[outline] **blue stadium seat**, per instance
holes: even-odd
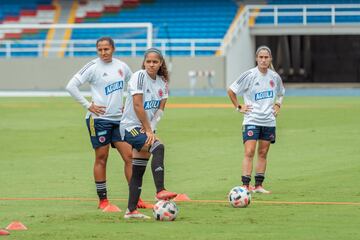
[[[91,22],[112,23],[143,22],[152,22],[154,29],[154,39],[190,39],[211,38],[222,39],[236,14],[238,8],[235,2],[231,0],[199,0],[195,1],[191,0],[172,1],[164,0],[155,0],[150,2],[142,2],[138,7],[132,8],[123,8],[118,13],[114,13],[110,15],[105,14],[97,19],[91,19]],[[86,31],[86,33],[80,29],[74,29],[72,33],[72,39],[95,39],[108,34],[115,38],[125,38],[129,36],[136,39],[146,39],[146,33],[132,32],[128,30],[106,32],[104,29],[97,31]],[[177,54],[189,55],[189,52],[177,52]]]

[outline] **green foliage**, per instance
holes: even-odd
[[[0,159],[0,228],[4,228],[12,221],[19,220],[29,227],[28,231],[13,231],[8,239],[169,239],[238,239],[251,238],[276,239],[360,239],[358,228],[360,221],[360,190],[358,186],[360,167],[360,124],[360,99],[356,97],[287,97],[278,118],[277,133],[277,143],[271,146],[265,186],[274,192],[270,195],[253,195],[253,203],[246,209],[232,209],[225,200],[228,192],[234,185],[240,185],[241,165],[243,154],[241,133],[242,115],[229,108],[170,108],[172,103],[231,103],[227,98],[170,98],[164,117],[159,124],[158,135],[166,145],[166,185],[169,190],[185,193],[193,200],[216,200],[216,202],[178,202],[180,210],[178,219],[174,222],[167,222],[123,220],[122,213],[103,213],[96,209],[97,203],[92,171],[94,154],[91,147],[84,119],[85,111],[70,98],[0,98],[1,122]],[[123,163],[115,150],[111,150],[108,166],[108,187],[110,199],[122,209],[126,210],[127,186],[123,173]],[[143,198],[152,202],[155,189],[149,168],[144,179]],[[293,202],[348,202],[353,204],[346,205],[287,204]],[[24,198],[51,198],[54,200],[20,200]],[[151,210],[143,210],[145,214],[152,215]],[[18,200],[5,200],[8,198],[21,198]]]

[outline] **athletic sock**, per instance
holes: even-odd
[[[261,186],[265,178],[264,173],[256,173],[255,178],[255,187],[260,186]]]
[[[100,200],[108,198],[107,197],[107,192],[106,181],[95,181],[96,188],[97,194]]]
[[[240,177],[242,178],[242,181],[243,185],[248,186],[249,186],[251,180],[251,176],[249,175],[244,176]]]
[[[158,141],[156,141],[152,146],[150,149],[150,153],[152,153],[152,161],[151,165],[154,182],[156,187],[157,193],[165,189],[164,186],[164,145]]]
[[[132,175],[129,186],[129,191],[128,208],[130,212],[136,210],[136,206],[138,202],[141,192],[143,177],[143,176],[145,172],[148,159],[145,159],[137,158],[132,160]]]

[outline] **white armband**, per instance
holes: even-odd
[[[151,119],[151,123],[150,121],[152,131],[154,131],[156,128],[157,123],[159,122],[161,118],[164,114],[164,111],[160,109],[158,109],[155,113],[153,118]]]
[[[277,97],[276,104],[279,104],[281,106],[283,101],[283,97],[284,99],[283,95],[281,95]]]

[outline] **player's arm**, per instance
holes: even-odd
[[[236,110],[237,111],[243,113],[249,112],[252,110],[252,106],[250,105],[243,104],[239,104],[237,97],[237,95],[241,95],[248,89],[249,85],[249,78],[250,80],[252,75],[250,70],[240,75],[238,79],[230,85],[227,92],[230,99],[234,106]]]
[[[79,89],[79,88],[82,84],[80,80],[75,76],[67,83],[66,89],[73,98],[78,102],[85,108],[88,109],[91,105],[91,104],[81,93]]]
[[[252,106],[251,105],[241,104],[238,101],[236,93],[230,88],[229,88],[227,92],[230,99],[236,110],[237,111],[243,113],[250,112],[252,110]]]
[[[277,94],[275,103],[273,107],[275,117],[276,116],[279,114],[280,110],[284,97],[285,92],[285,88],[284,87],[280,76],[277,76],[278,81],[277,88]]]
[[[160,121],[164,114],[165,104],[166,106],[167,99],[163,99],[160,101],[160,105],[159,108],[155,113],[153,117],[150,122],[152,131],[154,131],[155,130],[158,123]]]
[[[92,102],[90,103],[81,93],[79,89],[79,87],[85,83],[85,82],[89,82],[90,84],[92,77],[93,79],[93,73],[95,68],[95,64],[94,62],[90,62],[87,64],[76,74],[73,77],[69,82],[66,87],[66,89],[74,99],[78,102],[85,108],[91,112],[97,115],[101,115],[105,113],[106,106],[100,106],[96,105]]]
[[[73,77],[69,82],[66,87],[66,89],[75,100],[80,103],[83,107],[87,109],[91,112],[97,115],[101,115],[105,113],[105,111],[106,107],[102,106],[95,105],[92,101],[91,104],[81,93],[79,89],[80,86],[82,85],[80,80],[75,77]]]
[[[237,96],[233,91],[233,90],[229,88],[227,92],[228,95],[235,108],[238,108],[240,106],[241,109],[241,105],[238,102]]]
[[[145,110],[143,106],[143,94],[135,94],[131,97],[133,97],[133,100],[134,110],[136,114],[142,125],[142,127],[145,132],[147,136],[146,144],[150,144],[149,145],[153,144],[155,140],[155,136],[151,128],[150,122],[147,117]]]

